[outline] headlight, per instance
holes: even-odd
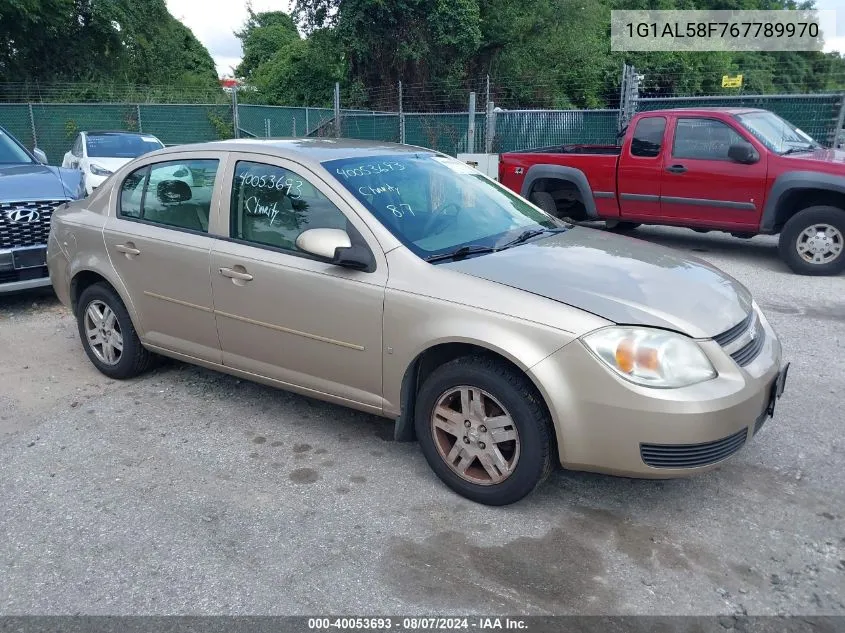
[[[582,339],[591,351],[608,366],[624,378],[640,385],[658,388],[675,388],[691,385],[714,378],[717,374],[709,359],[692,339],[676,333],[656,329],[633,327],[608,327],[587,335]]]
[[[89,168],[92,174],[99,176],[108,176],[112,174],[112,171],[106,169],[99,166],[95,164],[89,164]]]

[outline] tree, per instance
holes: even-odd
[[[213,60],[189,29],[168,13],[164,0],[27,0],[0,4],[0,82],[51,81],[74,82],[104,82],[151,85],[175,84],[217,88],[217,78]]]
[[[243,54],[242,61],[235,70],[236,76],[248,78],[261,64],[270,60],[281,49],[290,44],[300,41],[300,36],[292,19],[288,14],[279,11],[256,13],[248,6],[248,19],[243,29],[235,34],[242,42]]]

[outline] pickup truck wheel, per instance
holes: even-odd
[[[437,476],[448,486],[460,495],[480,503],[498,506],[514,503],[534,490],[551,473],[555,448],[550,417],[540,396],[526,377],[515,369],[494,359],[473,356],[454,359],[434,370],[421,387],[417,400],[415,414],[415,429],[424,455]]]
[[[530,201],[547,213],[554,217],[558,217],[557,205],[552,195],[547,192],[533,192],[530,196]]]
[[[606,229],[613,232],[620,233],[628,233],[633,231],[639,227],[641,223],[628,222],[620,221],[616,222],[612,221],[608,221],[606,224]]]
[[[837,274],[845,270],[845,210],[830,206],[813,206],[796,213],[784,226],[779,239],[779,251],[782,258],[796,274],[820,276]]]

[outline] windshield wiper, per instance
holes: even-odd
[[[565,228],[558,228],[554,229],[548,228],[542,228],[540,229],[530,229],[522,232],[519,236],[500,246],[495,250],[502,250],[517,245],[544,234],[548,234],[561,233],[569,230]]]
[[[811,152],[818,148],[818,146],[813,145],[809,145],[804,147],[791,147],[780,155],[786,155],[803,152]]]
[[[433,262],[450,259],[455,260],[462,259],[470,255],[485,253],[492,253],[499,249],[488,246],[462,246],[452,251],[433,255],[425,258],[424,261],[429,262]]]

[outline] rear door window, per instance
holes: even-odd
[[[126,219],[137,219],[174,228],[207,233],[209,221],[212,196],[219,163],[217,159],[191,159],[158,163],[143,167],[129,174],[121,185],[119,215]]]
[[[641,157],[657,157],[661,152],[666,125],[666,119],[663,117],[650,117],[640,119],[635,128],[631,145],[631,155]]]

